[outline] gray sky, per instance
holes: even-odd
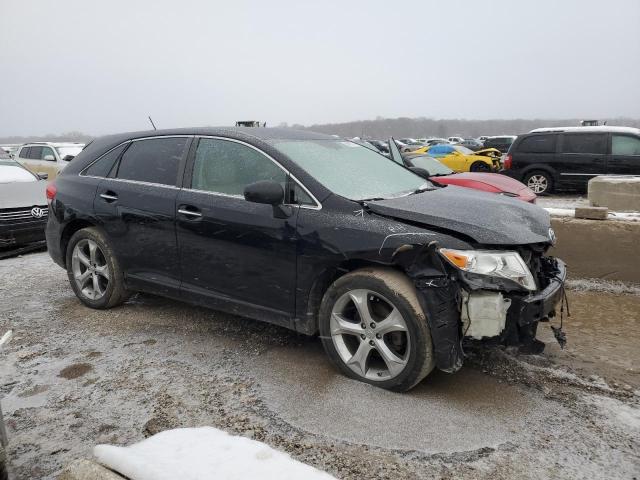
[[[449,118],[573,118],[640,117],[640,0],[430,1],[335,1],[265,0],[261,1],[129,0],[0,0],[0,136],[59,133],[75,130],[96,134],[148,128],[148,113],[159,127],[214,125],[228,125],[240,119],[259,119],[273,126],[281,122],[309,124],[395,116]]]

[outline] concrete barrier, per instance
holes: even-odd
[[[640,283],[640,222],[632,222],[601,220],[585,220],[568,217],[552,217],[552,226],[556,234],[557,242],[556,246],[551,249],[550,254],[562,259],[567,263],[570,278],[593,278]]]
[[[627,212],[634,211],[640,211],[640,176],[599,176],[588,181],[588,196],[590,204],[597,207],[606,207],[613,211]]]

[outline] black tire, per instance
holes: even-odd
[[[114,307],[126,301],[130,294],[125,288],[123,272],[116,257],[108,243],[107,239],[100,229],[93,227],[89,227],[77,231],[70,239],[66,253],[66,260],[67,272],[70,284],[76,295],[84,304],[91,308],[98,309],[106,309]],[[100,298],[93,299],[84,294],[78,285],[75,279],[73,269],[73,255],[74,249],[82,240],[89,240],[94,242],[98,245],[105,263],[108,267],[109,277],[110,277],[103,294]]]
[[[554,182],[552,174],[544,170],[535,170],[529,172],[524,176],[523,183],[538,195],[543,195],[552,193],[554,190]]]
[[[473,172],[491,172],[491,168],[487,163],[480,161],[475,161],[470,167],[470,171]]]
[[[319,326],[322,343],[331,362],[337,369],[347,376],[385,389],[402,392],[411,389],[429,374],[435,366],[431,336],[424,313],[419,303],[414,285],[405,274],[390,268],[375,268],[371,267],[354,271],[339,278],[327,289],[321,304],[319,314]],[[335,303],[346,293],[355,290],[367,290],[380,295],[399,311],[406,324],[410,346],[406,353],[405,364],[401,372],[392,378],[380,380],[371,379],[357,373],[349,367],[341,357],[331,334],[330,320]]]

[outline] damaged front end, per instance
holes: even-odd
[[[421,304],[428,320],[434,346],[435,361],[438,368],[446,372],[454,372],[461,368],[464,358],[462,344],[463,338],[515,347],[523,353],[540,353],[544,348],[544,343],[536,339],[537,323],[548,321],[556,315],[556,306],[563,301],[566,272],[565,264],[556,258],[543,256],[547,247],[534,245],[510,250],[465,250],[459,251],[440,248],[436,241],[421,248],[404,268],[415,284]],[[564,334],[561,329],[553,329],[557,339],[563,346]]]

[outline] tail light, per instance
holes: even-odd
[[[511,169],[512,165],[512,156],[511,154],[507,154],[504,159],[503,164],[503,168],[506,169]]]
[[[53,200],[57,192],[57,188],[55,184],[55,182],[51,182],[47,185],[46,189],[46,193],[47,203],[50,204]]]

